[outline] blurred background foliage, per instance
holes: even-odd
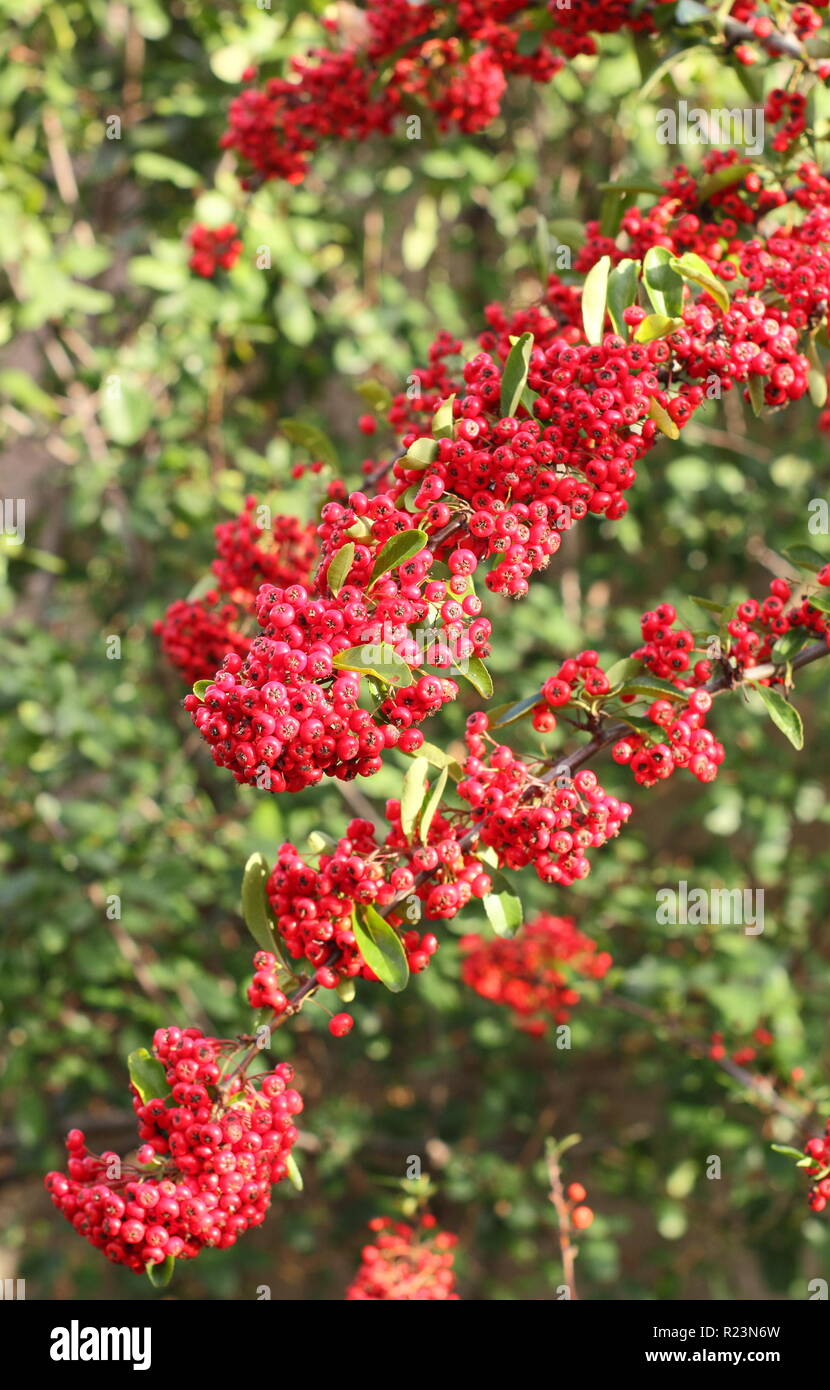
[[[279,418],[297,415],[324,427],[335,443],[342,475],[357,480],[364,451],[355,386],[369,374],[398,391],[441,327],[472,341],[489,301],[537,298],[550,245],[600,212],[603,179],[665,173],[674,153],[654,142],[654,112],[672,86],[724,106],[742,99],[738,77],[705,54],[690,55],[644,99],[634,50],[623,35],[602,41],[602,61],[577,60],[546,91],[515,81],[501,119],[476,140],[436,136],[324,151],[304,186],[240,194],[230,159],[217,154],[225,109],[246,63],[279,61],[315,36],[314,5],[158,3],[154,0],[1,0],[5,64],[0,75],[0,211],[5,229],[0,332],[2,495],[27,498],[26,543],[2,554],[3,869],[1,1220],[3,1274],[25,1274],[30,1298],[158,1296],[96,1255],[50,1209],[39,1175],[61,1160],[63,1131],[82,1123],[95,1147],[129,1147],[132,1126],[123,1059],[164,1023],[196,1022],[230,1035],[249,1026],[243,987],[252,951],[237,909],[241,867],[250,852],[343,826],[355,807],[396,794],[404,759],[367,784],[272,800],[217,771],[179,707],[180,683],[161,661],[151,623],[206,572],[214,528],[252,492],[278,508],[312,516],[327,476],[294,483]],[[460,1238],[460,1294],[469,1300],[551,1300],[562,1278],[543,1158],[545,1137],[579,1131],[565,1174],[585,1183],[598,1218],[581,1243],[579,1292],[593,1299],[806,1298],[806,1280],[828,1270],[828,1222],[808,1215],[802,1181],[769,1142],[803,1142],[800,1126],[759,1108],[710,1061],[646,1019],[587,1000],[574,1013],[572,1050],[516,1032],[507,1016],[460,986],[457,935],[488,926],[470,911],[448,931],[436,964],[399,999],[365,987],[351,1038],[335,1044],[317,1007],[279,1035],[279,1052],[296,1062],[306,1100],[303,1195],[279,1189],[266,1228],[179,1271],[170,1297],[251,1299],[267,1283],[274,1298],[339,1299],[355,1265],[368,1217],[399,1208],[408,1155],[418,1155],[437,1186],[432,1209]],[[704,1040],[716,1028],[738,1047],[758,1023],[773,1029],[776,1071],[804,1067],[799,1093],[828,1113],[828,673],[816,665],[798,683],[807,737],[801,756],[743,699],[720,700],[716,723],[730,756],[717,784],[702,787],[686,776],[638,796],[627,833],[597,857],[591,878],[564,894],[523,877],[526,909],[569,913],[614,956],[613,990]],[[564,653],[592,644],[609,661],[638,643],[638,613],[667,599],[700,628],[689,592],[721,600],[762,593],[786,546],[807,541],[808,501],[828,494],[827,451],[809,404],[755,423],[731,397],[648,457],[623,524],[584,523],[520,606],[491,600],[497,703],[529,693]],[[656,925],[655,891],[682,879],[697,887],[764,887],[766,931]],[[193,220],[239,222],[246,250],[232,272],[208,284],[188,272],[185,233]],[[457,739],[464,711],[455,706],[428,734],[437,743]],[[620,795],[627,775],[606,762],[603,775]],[[708,1156],[721,1156],[722,1180],[705,1179]],[[122,898],[122,919],[107,920],[110,894]],[[122,381],[120,402],[105,392],[110,375]],[[121,117],[121,139],[106,138],[110,117]],[[271,269],[256,268],[259,248],[271,250]]]

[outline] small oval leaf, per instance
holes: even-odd
[[[396,533],[384,543],[376,558],[369,583],[373,583],[384,574],[397,567],[421,552],[428,543],[428,535],[420,529]]]
[[[606,254],[591,268],[585,279],[582,296],[582,311],[583,325],[586,339],[589,344],[597,345],[602,342],[605,317],[608,284],[611,260]]]
[[[144,1105],[153,1099],[166,1097],[170,1092],[164,1065],[152,1056],[146,1048],[139,1048],[128,1055],[128,1068],[130,1080]]]
[[[502,417],[512,417],[515,413],[526,385],[530,359],[534,338],[532,333],[525,332],[514,341],[505,363],[502,375],[500,405]]]
[[[368,903],[357,907],[353,920],[353,928],[359,949],[366,963],[388,990],[394,993],[401,992],[407,985],[409,978],[409,968],[406,954],[399,936],[389,923]]]
[[[799,712],[776,691],[748,679],[746,683],[759,695],[766,707],[772,721],[788,739],[797,750],[802,749],[804,743],[803,726]]]
[[[350,541],[341,546],[331,559],[326,574],[328,585],[331,593],[335,598],[339,593],[345,582],[353,564],[356,551],[355,543]]]

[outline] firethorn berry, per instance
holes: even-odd
[[[188,263],[190,268],[203,278],[212,278],[217,268],[230,269],[236,262],[242,250],[242,241],[238,238],[236,224],[230,223],[215,229],[210,229],[200,224],[195,224],[188,234],[188,242],[193,249]]]
[[[270,1202],[272,1186],[286,1177],[288,1159],[298,1134],[293,1118],[303,1110],[302,1097],[291,1087],[294,1071],[287,1063],[252,1078],[225,1070],[239,1044],[207,1037],[195,1028],[158,1029],[153,1040],[153,1056],[161,1065],[170,1093],[144,1102],[135,1087],[131,1087],[139,1134],[138,1164],[159,1160],[149,1176],[111,1152],[95,1156],[88,1150],[83,1132],[74,1129],[67,1135],[68,1173],[50,1172],[44,1182],[55,1206],[90,1244],[102,1250],[108,1259],[138,1272],[169,1257],[192,1260],[206,1247],[229,1248],[248,1229],[263,1223]],[[185,1070],[193,1084],[182,1079]],[[220,1087],[227,1080],[227,1094]]]
[[[346,1036],[352,1029],[354,1021],[352,1017],[345,1013],[339,1013],[331,1018],[328,1026],[330,1032],[333,1036],[338,1038]]]
[[[830,1198],[830,1146],[830,1120],[828,1120],[824,1136],[812,1138],[805,1144],[804,1155],[814,1161],[807,1169],[807,1173],[813,1181],[808,1196],[808,1203],[814,1212],[824,1212]]]
[[[374,1239],[363,1248],[360,1268],[345,1295],[346,1301],[409,1301],[458,1300],[459,1296],[455,1291],[454,1258],[453,1251],[457,1241],[457,1236],[436,1230],[435,1218],[424,1214],[417,1226],[383,1217],[373,1219],[369,1224]]]
[[[519,935],[512,939],[485,938],[472,934],[462,937],[460,945],[463,954],[462,979],[481,996],[512,1008],[520,1027],[536,1035],[543,1033],[550,1021],[560,1024],[568,1021],[571,1010],[581,997],[572,983],[580,977],[602,979],[612,964],[610,954],[597,951],[596,942],[576,930],[573,920],[542,914],[527,923]]]
[[[570,1201],[578,1204],[584,1202],[587,1194],[585,1189],[582,1184],[575,1182],[570,1184],[567,1189],[567,1195]]]
[[[584,1205],[579,1205],[571,1213],[571,1221],[576,1230],[586,1230],[593,1222],[594,1218],[594,1214],[591,1208]]]

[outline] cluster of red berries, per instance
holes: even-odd
[[[67,1137],[67,1173],[50,1172],[44,1181],[55,1205],[80,1234],[112,1261],[139,1272],[168,1258],[193,1259],[206,1247],[230,1248],[247,1229],[262,1224],[271,1201],[271,1187],[286,1176],[288,1158],[298,1135],[294,1120],[304,1107],[300,1094],[291,1087],[293,1068],[286,1063],[252,1080],[235,1076],[222,1091],[223,1067],[236,1045],[205,1036],[196,1028],[157,1030],[152,1051],[163,1067],[169,1094],[144,1101],[132,1086],[140,1143],[134,1164],[125,1164],[115,1153],[90,1154],[82,1131],[73,1129]]]
[[[266,583],[258,591],[255,611],[262,633],[251,641],[246,659],[230,653],[202,697],[190,693],[183,702],[218,765],[230,768],[237,780],[277,793],[299,791],[329,775],[345,780],[374,774],[381,766],[383,749],[396,745],[413,752],[423,743],[423,734],[411,726],[415,717],[424,718],[458,693],[456,683],[446,678],[420,682],[414,689],[417,702],[395,686],[381,704],[382,720],[359,705],[363,679],[357,671],[335,667],[336,655],[356,648],[366,653],[357,664],[370,664],[372,650],[381,643],[383,623],[368,606],[361,591],[347,586],[335,598],[313,599],[305,586],[295,583],[283,589]]]
[[[532,864],[541,880],[568,886],[590,874],[589,850],[598,848],[617,834],[633,812],[630,805],[605,792],[592,769],[581,769],[572,777],[566,767],[560,775],[540,775],[506,744],[487,746],[488,717],[483,712],[468,718],[466,736],[468,755],[463,765],[464,775],[456,791],[471,807],[471,822],[481,843],[496,851],[501,866],[518,869]]]
[[[240,515],[215,527],[217,555],[211,566],[217,585],[198,599],[180,599],[171,604],[153,629],[160,638],[165,657],[190,685],[199,680],[212,678],[228,652],[244,659],[250,650],[250,637],[245,630],[247,618],[254,613],[256,591],[263,582],[282,583],[308,580],[317,558],[314,525],[304,525],[292,516],[276,515],[267,528],[258,522],[256,498],[249,496]]]
[[[200,224],[194,224],[188,235],[188,242],[192,249],[188,264],[193,271],[204,278],[212,278],[218,267],[229,271],[238,260],[243,244],[237,233],[238,229],[235,224],[230,223],[213,229]]]
[[[439,128],[475,133],[487,127],[498,116],[509,76],[525,76],[538,83],[547,83],[561,70],[566,59],[597,53],[595,36],[627,29],[635,33],[654,33],[655,24],[649,8],[626,0],[606,0],[586,6],[549,0],[545,7],[530,8],[521,0],[464,0],[456,5],[398,0],[370,0],[363,11],[350,6],[336,19],[322,21],[333,46],[317,47],[290,60],[288,75],[269,78],[258,88],[255,67],[242,73],[246,88],[231,102],[222,147],[235,149],[247,171],[242,185],[250,189],[271,178],[300,184],[316,149],[329,139],[365,140],[374,134],[389,135],[397,118],[419,108],[431,112]],[[735,0],[731,17],[747,22],[759,47],[774,56],[778,29],[768,14],[756,15],[753,0]],[[788,21],[801,41],[822,25],[812,4],[795,4]],[[742,43],[737,54],[746,64],[755,61],[756,52]]]
[[[772,148],[779,153],[785,152],[799,138],[806,128],[806,111],[807,101],[804,94],[796,91],[788,92],[776,87],[768,94],[764,107],[765,119],[773,125],[782,125],[772,139]]]
[[[370,1300],[403,1301],[459,1300],[459,1295],[455,1292],[454,1249],[458,1239],[455,1235],[437,1230],[436,1219],[427,1213],[414,1225],[384,1217],[375,1218],[368,1223],[374,1238],[361,1252],[361,1265],[345,1296],[347,1301]]]
[[[265,888],[288,954],[294,959],[305,959],[314,967],[317,985],[333,990],[341,979],[360,977],[374,981],[378,977],[364,961],[353,930],[355,909],[362,904],[371,904],[382,910],[388,907],[408,881],[405,870],[395,870],[387,880],[386,863],[390,857],[376,844],[373,823],[357,818],[348,823],[347,832],[330,851],[320,854],[317,869],[306,862],[292,843],[282,844]],[[405,930],[400,934],[411,972],[417,973],[425,969],[439,945],[434,935]],[[254,999],[282,1013],[287,1002],[277,986],[273,963],[264,963],[253,978]]]
[[[813,1211],[818,1212],[824,1211],[830,1199],[830,1120],[828,1120],[824,1137],[812,1137],[805,1145],[805,1156],[813,1160],[813,1165],[806,1170],[812,1180],[812,1184],[808,1195],[808,1202]]]
[[[767,1028],[759,1026],[752,1031],[753,1042],[744,1044],[731,1053],[731,1060],[742,1067],[758,1060],[759,1049],[765,1049],[771,1047],[775,1040],[773,1035]],[[728,1055],[723,1032],[715,1031],[710,1036],[708,1054],[712,1060],[720,1061]]]
[[[484,938],[477,934],[467,934],[459,942],[465,957],[462,966],[462,981],[484,998],[512,1009],[521,1028],[532,1035],[542,1036],[551,1021],[557,1024],[567,1023],[581,996],[574,986],[575,978],[602,979],[612,966],[610,953],[598,951],[596,942],[576,929],[574,920],[542,913],[524,925],[519,935],[512,939]]]

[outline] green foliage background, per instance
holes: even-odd
[[[546,91],[515,82],[501,120],[475,140],[435,136],[325,151],[301,189],[270,186],[246,200],[216,142],[242,66],[295,51],[316,28],[302,7],[117,0],[2,0],[5,66],[0,74],[0,213],[5,229],[0,334],[1,494],[28,499],[26,544],[2,555],[3,867],[1,1222],[5,1233],[2,1274],[25,1274],[30,1298],[156,1298],[147,1284],[108,1266],[52,1212],[39,1176],[61,1159],[64,1129],[81,1122],[99,1147],[130,1145],[124,1057],[164,1023],[200,1022],[229,1035],[249,1026],[243,987],[252,952],[237,910],[241,867],[250,852],[341,826],[352,812],[338,786],[271,800],[217,771],[179,708],[180,683],[161,661],[151,623],[207,569],[215,523],[237,512],[247,491],[306,516],[319,499],[318,483],[293,483],[278,418],[298,414],[327,428],[346,476],[357,479],[363,450],[354,388],[368,373],[398,390],[440,327],[472,340],[492,299],[527,302],[539,293],[549,222],[556,238],[599,212],[603,179],[665,172],[672,153],[654,142],[654,112],[670,86],[639,99],[635,52],[623,36],[602,41],[602,63],[579,59]],[[367,1218],[396,1206],[409,1155],[419,1155],[438,1188],[432,1209],[460,1238],[460,1294],[470,1300],[551,1300],[562,1279],[542,1153],[546,1135],[583,1134],[566,1163],[598,1214],[577,1262],[581,1296],[597,1299],[806,1298],[806,1280],[829,1269],[828,1222],[807,1214],[803,1183],[769,1142],[801,1142],[792,1124],[759,1111],[714,1065],[638,1018],[586,1001],[574,1014],[572,1051],[518,1034],[507,1017],[460,986],[455,936],[487,924],[470,911],[446,937],[436,964],[399,999],[364,988],[352,1037],[334,1043],[317,1007],[279,1035],[279,1052],[296,1062],[306,1099],[303,1194],[279,1190],[266,1228],[177,1272],[172,1297],[248,1299],[267,1283],[275,1299],[339,1299],[356,1264]],[[590,879],[564,894],[523,879],[527,909],[570,913],[615,956],[614,989],[704,1038],[717,1027],[737,1046],[759,1021],[773,1028],[779,1070],[803,1065],[822,1126],[828,1110],[827,673],[817,665],[798,684],[807,748],[797,756],[753,702],[719,701],[717,722],[729,761],[712,787],[683,776],[637,797],[628,833],[598,856]],[[584,523],[524,603],[491,602],[497,703],[529,693],[561,655],[590,643],[608,660],[637,644],[639,612],[665,598],[700,627],[689,592],[720,600],[762,593],[783,546],[808,541],[808,500],[828,494],[827,451],[809,404],[757,424],[730,398],[648,457],[623,524]],[[683,878],[698,887],[764,887],[766,932],[656,925],[655,890]],[[207,284],[188,273],[183,235],[193,219],[239,221],[246,251],[231,274]],[[736,76],[704,55],[684,59],[672,81],[719,106],[744,100]],[[359,789],[380,807],[399,785],[404,759]],[[457,706],[428,733],[435,743],[457,739],[464,713]],[[106,895],[122,896],[122,921],[106,920]],[[125,386],[120,405],[105,398],[110,374]],[[708,1156],[722,1157],[722,1181],[705,1179]],[[629,784],[608,761],[603,771],[618,792]],[[121,116],[121,140],[106,139],[107,117]],[[270,247],[272,269],[255,268],[258,247]],[[121,660],[107,659],[108,637],[121,637]]]

